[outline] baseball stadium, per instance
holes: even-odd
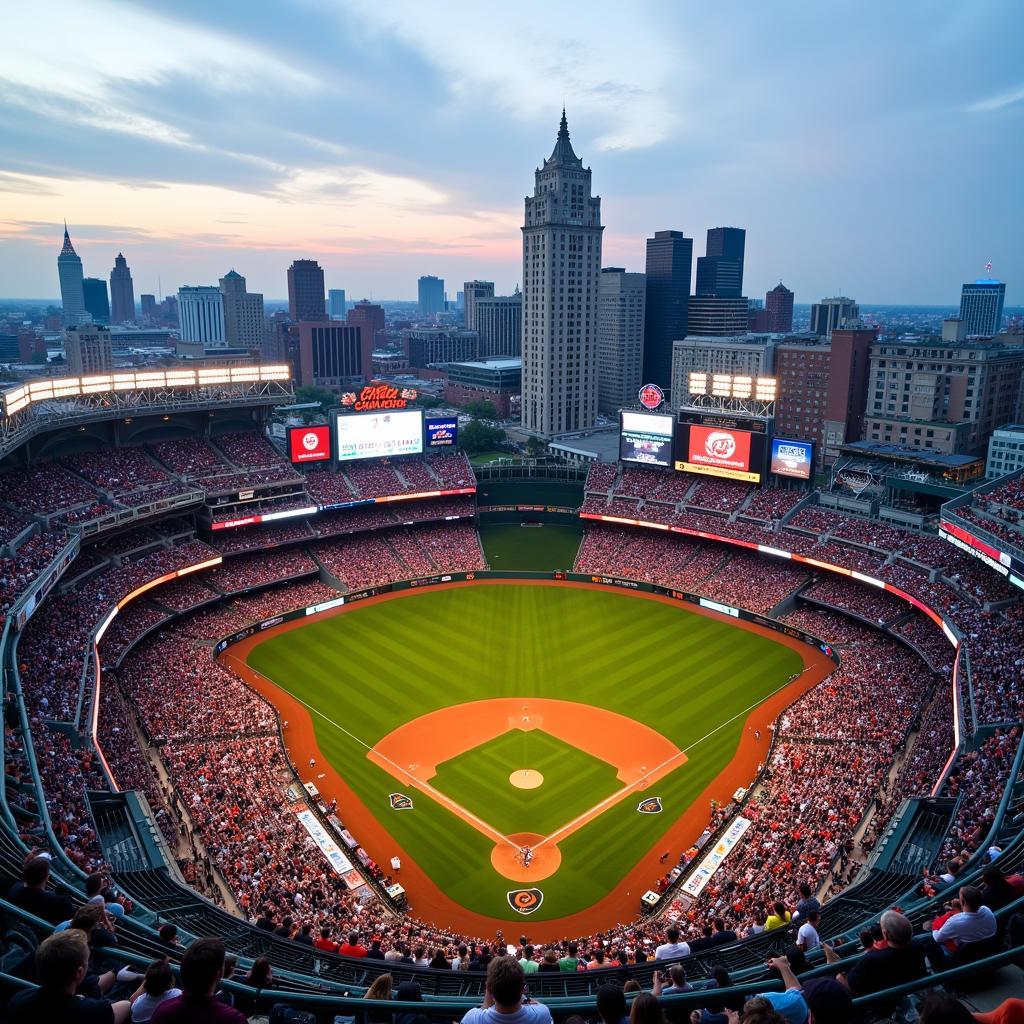
[[[223,989],[255,1015],[280,1005],[317,1022],[403,1009],[402,1000],[377,1003],[376,978],[418,983],[419,1013],[444,1022],[479,1004],[490,959],[513,953],[555,1018],[593,1017],[598,990],[610,980],[660,992],[662,969],[675,972],[663,1006],[674,1019],[786,985],[766,961],[784,954],[804,979],[843,973],[864,1018],[886,1018],[916,991],[993,983],[1024,958],[1024,615],[1024,474],[963,480],[937,459],[902,466],[855,444],[819,454],[814,443],[776,436],[769,394],[717,404],[691,380],[691,402],[673,410],[648,394],[619,416],[617,461],[511,455],[475,467],[458,444],[459,415],[438,416],[404,395],[375,410],[350,402],[309,424],[288,417],[295,399],[288,365],[252,364],[27,381],[0,394],[0,597],[5,769],[0,787],[0,855],[5,931],[0,943],[0,979],[5,996],[34,983],[24,964],[52,928],[102,903],[104,928],[92,951],[119,986],[165,955],[175,973],[190,942],[215,935],[238,964]],[[988,906],[993,930],[950,949],[931,939],[936,919]],[[918,970],[867,981],[871,943],[920,953]]]

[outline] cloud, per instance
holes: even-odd
[[[968,113],[984,113],[997,111],[1024,101],[1024,84],[1015,88],[969,105],[965,108]]]
[[[340,7],[357,15],[366,32],[395,37],[441,71],[452,103],[461,110],[480,109],[483,102],[499,107],[501,114],[532,123],[542,115],[555,125],[561,103],[569,109],[570,125],[582,119],[597,126],[597,147],[602,150],[629,150],[647,148],[665,139],[680,121],[679,108],[671,96],[686,61],[678,39],[669,44],[643,6],[629,8],[597,1],[586,6],[532,2],[521,4],[513,14],[503,5],[479,4],[456,15],[457,9],[405,0],[383,4],[375,0],[336,0]]]
[[[180,146],[194,144],[186,132],[139,109],[133,101],[133,86],[161,86],[186,77],[199,82],[208,94],[310,93],[319,87],[316,79],[279,59],[272,50],[199,25],[191,25],[148,11],[140,6],[105,0],[92,0],[87,5],[73,0],[41,0],[14,5],[5,15],[5,34],[15,44],[8,47],[0,67],[0,100],[47,117]]]

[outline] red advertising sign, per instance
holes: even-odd
[[[650,383],[644,385],[640,390],[638,396],[640,404],[645,408],[652,411],[658,408],[664,401],[664,394],[661,388],[657,384]]]
[[[330,426],[326,425],[321,425],[291,428],[289,432],[289,453],[291,461],[296,464],[330,460]]]
[[[400,389],[391,385],[375,381],[363,387],[359,392],[344,392],[341,397],[342,407],[351,408],[358,412],[393,409],[405,409],[409,403],[418,397],[417,389],[405,387]]]
[[[750,458],[751,436],[748,431],[692,424],[689,431],[688,458],[684,468],[690,471],[708,473],[742,479],[757,479],[757,474],[750,475]]]

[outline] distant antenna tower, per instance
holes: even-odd
[[[158,301],[162,304],[162,289],[161,280],[158,275]]]

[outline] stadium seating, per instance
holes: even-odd
[[[222,882],[240,911],[254,918],[267,907],[344,932],[350,925],[380,935],[385,946],[453,948],[468,937],[392,913],[381,903],[358,901],[319,868],[323,860],[281,812],[288,769],[274,711],[210,655],[210,642],[264,618],[334,597],[339,591],[313,578],[320,564],[350,591],[407,577],[479,569],[485,564],[473,526],[435,521],[472,510],[472,499],[452,498],[339,511],[293,522],[214,534],[216,548],[230,556],[221,567],[163,585],[121,609],[100,643],[103,680],[98,738],[118,784],[144,791],[170,847],[199,843],[204,854],[183,858],[184,876],[213,900],[223,900]],[[930,794],[952,750],[952,647],[930,619],[884,590],[717,543],[640,528],[596,525],[589,527],[575,564],[579,571],[679,587],[764,613],[784,604],[784,620],[837,646],[843,663],[828,681],[789,706],[768,738],[759,789],[742,811],[753,822],[744,842],[695,902],[680,900],[675,869],[655,884],[665,895],[661,917],[634,921],[600,936],[578,936],[587,960],[598,950],[649,985],[651,969],[637,962],[661,937],[665,917],[676,918],[690,939],[716,914],[743,933],[757,933],[773,900],[793,901],[798,880],[842,890],[906,797]],[[592,467],[584,511],[675,525],[757,543],[813,550],[815,558],[884,578],[946,615],[961,632],[970,658],[969,695],[979,723],[1015,723],[1024,712],[1020,677],[1024,624],[1019,605],[992,607],[1017,595],[1001,579],[939,540],[813,506],[800,510],[781,532],[771,528],[800,502],[800,492],[759,490],[629,468]],[[163,531],[161,522],[91,545],[64,576],[74,588],[49,596],[17,641],[17,665],[30,731],[6,730],[7,804],[18,803],[23,840],[46,841],[38,823],[46,812],[66,857],[86,871],[101,864],[104,856],[85,791],[109,788],[96,754],[46,723],[75,720],[96,686],[87,652],[89,635],[109,607],[152,579],[216,555],[211,546]],[[237,482],[293,472],[261,437],[242,434],[153,444],[150,455],[137,448],[110,461],[74,455],[39,471],[14,471],[0,514],[0,542],[18,541],[0,563],[0,609],[9,608],[60,550],[68,534],[51,530],[24,535],[34,516],[73,523],[147,491],[180,488],[170,473]],[[956,762],[939,792],[958,801],[953,826],[937,860],[954,861],[967,877],[1000,819],[1020,751],[1020,728],[1013,725],[984,731]],[[304,949],[240,926],[233,932],[212,906],[186,908],[178,891],[136,881],[140,892],[181,904],[182,918],[225,932],[241,951],[266,948],[283,968],[294,967],[327,999],[333,977],[356,990],[373,976],[325,955],[316,970]],[[337,474],[309,473],[345,487],[347,500],[453,486],[473,477],[465,457],[448,455]],[[830,928],[862,920],[906,891],[897,873],[853,887],[864,895],[828,904]],[[743,942],[731,962],[756,978],[771,936]],[[125,947],[153,953],[142,924],[125,924]],[[37,765],[47,805],[41,808],[26,780]],[[590,982],[558,979],[563,995],[590,992]],[[693,956],[691,977],[708,977],[712,960]],[[150,740],[168,772],[157,774],[143,745]],[[992,502],[1018,508],[1021,494],[1010,488]],[[937,896],[924,895],[913,918],[920,925]],[[445,996],[471,991],[438,980],[433,991]],[[708,827],[724,824],[734,807],[716,808]],[[365,873],[379,887],[386,874],[370,862]],[[1015,845],[1004,864],[1024,862]],[[849,612],[885,630],[855,623]]]

